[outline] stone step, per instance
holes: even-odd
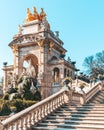
[[[95,111],[100,111],[104,112],[104,108],[86,108],[88,109],[80,108],[75,109],[77,108],[59,108],[58,111],[70,111],[68,112],[75,111],[92,111],[97,112]]]
[[[91,108],[104,108],[104,104],[100,104],[92,105],[95,103],[91,103],[89,104],[84,105],[82,106],[73,106],[67,105],[60,107],[63,108],[84,108],[82,109]]]
[[[104,110],[58,110],[54,112],[57,113],[75,113],[86,114],[91,113],[100,114],[104,114]]]
[[[70,128],[66,128],[62,129],[64,128],[60,128],[53,126],[48,127],[50,126],[47,127],[42,127],[36,126],[38,127],[34,127],[30,130],[97,130],[99,129],[97,128],[73,128],[75,127],[68,129]],[[100,129],[98,130],[103,130],[104,129]]]
[[[101,92],[100,92],[94,97],[89,101],[88,102],[88,103],[84,105],[72,104],[66,104],[62,106],[52,113],[41,123],[40,123],[36,126],[34,126],[33,130],[104,130],[104,98],[103,100],[104,95],[104,91],[103,91]]]
[[[104,101],[103,97],[98,96],[97,98],[96,96],[94,100],[103,101]]]
[[[94,100],[95,101],[91,101],[91,103],[98,104],[104,104],[103,102]]]
[[[73,120],[76,120],[76,117],[70,116],[66,117],[68,116],[59,116],[55,115],[57,116],[48,116],[47,119],[54,119],[55,120],[60,119],[71,120],[69,119]],[[102,117],[86,117],[88,116],[84,117],[77,118],[77,120],[92,120],[99,121],[97,120],[101,121],[104,121],[104,118]]]
[[[64,124],[62,123],[67,124],[87,124],[88,125],[92,124],[95,125],[93,124],[98,125],[104,125],[104,119],[103,121],[99,121],[98,119],[98,121],[92,120],[77,120],[77,117],[76,120],[72,120],[58,119],[57,120],[51,119],[47,119],[42,122],[43,123],[57,123],[62,124],[60,123]]]
[[[104,100],[103,95],[104,97],[104,94],[101,93],[95,97],[94,98],[98,97]]]
[[[72,123],[74,124],[70,124],[58,123],[39,123],[39,126],[44,127],[55,127],[56,125],[56,129],[58,127],[63,128],[63,130],[66,128],[82,128],[84,129],[82,130],[89,129],[91,130],[93,127],[93,130],[95,129],[100,130],[104,130],[104,125],[100,125],[96,124],[97,125],[93,124],[95,125],[91,124],[90,125],[88,124],[77,124],[79,123],[76,124]],[[69,130],[70,130],[71,129],[69,129]]]
[[[104,106],[104,104],[94,104],[92,103],[92,105],[89,104],[89,103],[87,103],[83,105],[77,105],[76,104],[74,105],[74,104],[71,105],[71,104],[68,104],[68,103],[62,106],[69,106],[70,105],[70,106],[76,106],[77,107],[77,106],[80,106],[81,107],[81,106],[97,106],[98,107],[100,105],[100,106]],[[90,102],[91,103],[91,102]]]
[[[95,97],[94,100],[97,101],[101,102],[102,101],[103,102],[104,101],[103,97]]]
[[[102,107],[97,108],[99,107],[85,107],[87,108],[79,107],[80,108],[72,107],[66,108],[68,107],[65,108],[59,108],[59,110],[67,110],[65,111],[74,110],[83,110],[81,111],[85,110],[89,110],[90,112],[90,110],[99,111],[99,110],[104,111],[104,108]]]
[[[97,113],[99,114],[93,113],[52,113],[51,116],[57,116],[55,115],[60,116],[68,116],[66,117],[70,116],[83,117],[87,116],[92,117],[104,117],[104,114],[100,113],[102,114]]]

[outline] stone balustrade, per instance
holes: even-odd
[[[36,124],[40,121],[47,117],[47,115],[54,111],[55,110],[62,105],[68,102],[69,98],[67,94],[68,89],[61,89],[60,91],[45,99],[36,104],[35,104],[28,108],[10,117],[6,119],[1,122],[0,123],[0,130],[28,130],[32,128],[30,127]],[[102,86],[103,86],[101,82],[99,82],[94,85],[96,86],[94,86],[86,93],[80,94],[76,93],[76,95],[73,91],[72,97],[75,96],[76,98],[80,103],[81,104],[83,104],[87,102],[98,92],[102,90]]]
[[[86,103],[97,93],[103,89],[103,85],[102,82],[98,82],[90,88],[86,93],[83,91],[81,92],[83,93],[79,93],[73,92],[72,99],[73,102],[75,103],[82,104]]]
[[[92,87],[91,88],[86,94],[84,98],[86,99],[84,99],[85,101],[86,102],[87,102],[97,93],[101,90],[102,90],[103,84],[102,86],[102,82],[98,82]]]
[[[68,98],[66,92],[66,91],[67,90],[64,89],[60,90],[60,91],[45,99],[36,104],[35,104],[28,108],[10,117],[5,120],[3,120],[0,124],[0,130],[26,130],[31,128],[31,126],[36,124],[40,121],[42,120],[49,114],[59,107],[67,102]]]

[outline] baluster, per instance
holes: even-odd
[[[53,110],[53,106],[52,101],[51,99],[51,103],[50,107],[51,105],[50,112],[54,111]]]
[[[58,102],[58,107],[60,107],[60,97],[59,95]]]
[[[10,124],[8,124],[5,128],[5,130],[10,130]]]
[[[19,129],[22,130],[23,128],[23,121],[24,121],[22,117],[19,121]]]
[[[49,111],[51,114],[52,110],[52,101],[50,101],[49,104]]]
[[[50,113],[49,108],[49,101],[47,104],[47,108],[48,114]]]
[[[19,130],[19,124],[17,120],[15,123],[15,130]]]
[[[58,96],[56,99],[56,108],[58,108]]]
[[[33,125],[33,114],[35,113],[31,112],[30,114],[31,120],[30,119],[31,123],[30,121],[31,125]]]
[[[31,112],[31,125],[34,125],[34,119],[35,121],[34,116],[34,112],[35,111]]]
[[[59,104],[61,107],[61,94],[59,100]]]
[[[10,128],[10,130],[13,130],[13,125],[11,125]]]
[[[37,114],[37,122],[40,120],[40,116],[39,109],[38,107]]]
[[[58,98],[58,108],[60,105],[60,95]]]
[[[28,127],[28,118],[27,114],[24,118],[24,129],[26,130]]]
[[[53,111],[55,110],[54,101],[53,99],[52,103],[52,107]]]
[[[49,103],[49,115],[51,112],[51,100]]]
[[[61,105],[63,105],[64,101],[63,96],[62,94],[61,101]]]
[[[39,120],[43,119],[42,118],[42,110],[41,112],[42,108],[41,106],[39,109]]]
[[[42,110],[42,114],[43,112],[42,116],[44,119],[45,115],[45,105],[43,105]]]
[[[44,105],[45,109],[45,116],[47,116],[47,104]]]
[[[64,100],[65,93],[64,91],[62,98],[63,96],[63,105],[65,102],[65,98]]]
[[[39,109],[38,107],[37,116],[37,120],[38,122],[40,118],[39,117]]]
[[[41,117],[44,118],[44,104],[41,108],[41,114],[42,112]]]
[[[30,128],[31,124],[31,116],[29,112],[28,117],[28,128]]]
[[[56,108],[56,99],[54,99],[54,111]]]
[[[38,109],[36,109],[35,114],[35,121],[37,124],[38,120]]]
[[[51,102],[51,112],[53,112],[53,99]]]
[[[36,124],[35,123],[35,119],[36,111],[33,111],[32,116],[32,125]]]

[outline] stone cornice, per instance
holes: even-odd
[[[57,37],[55,35],[52,31],[48,30],[46,31],[41,31],[37,33],[31,34],[20,35],[14,36],[13,40],[9,43],[9,45],[10,47],[14,45],[15,44],[20,45],[18,46],[25,44],[23,45],[27,45],[29,43],[30,44],[31,43],[36,44],[34,43],[38,44],[36,43],[40,41],[40,40],[44,40],[47,41],[45,40],[51,41],[55,43],[54,47],[57,49],[58,49],[63,52],[67,52],[67,50],[63,48],[62,44],[63,46],[63,42]]]

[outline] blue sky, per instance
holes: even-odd
[[[14,0],[4,0],[0,2],[0,76],[2,75],[2,71],[1,69],[3,65],[3,62],[7,61],[8,65],[13,64],[13,58],[12,51],[8,46],[9,42],[11,41],[13,36],[17,33],[19,24],[23,24],[23,22],[26,16],[26,10],[29,6],[32,12],[32,7],[35,6],[39,12],[41,7],[43,7],[47,15],[47,18],[51,26],[51,30],[56,31],[57,29],[60,33],[60,37],[63,41],[64,42],[64,46],[68,51],[65,57],[70,56],[72,60],[72,61],[76,61],[76,67],[83,71],[84,69],[82,66],[84,59],[88,56],[93,55],[97,52],[104,50],[104,0],[24,0]]]

